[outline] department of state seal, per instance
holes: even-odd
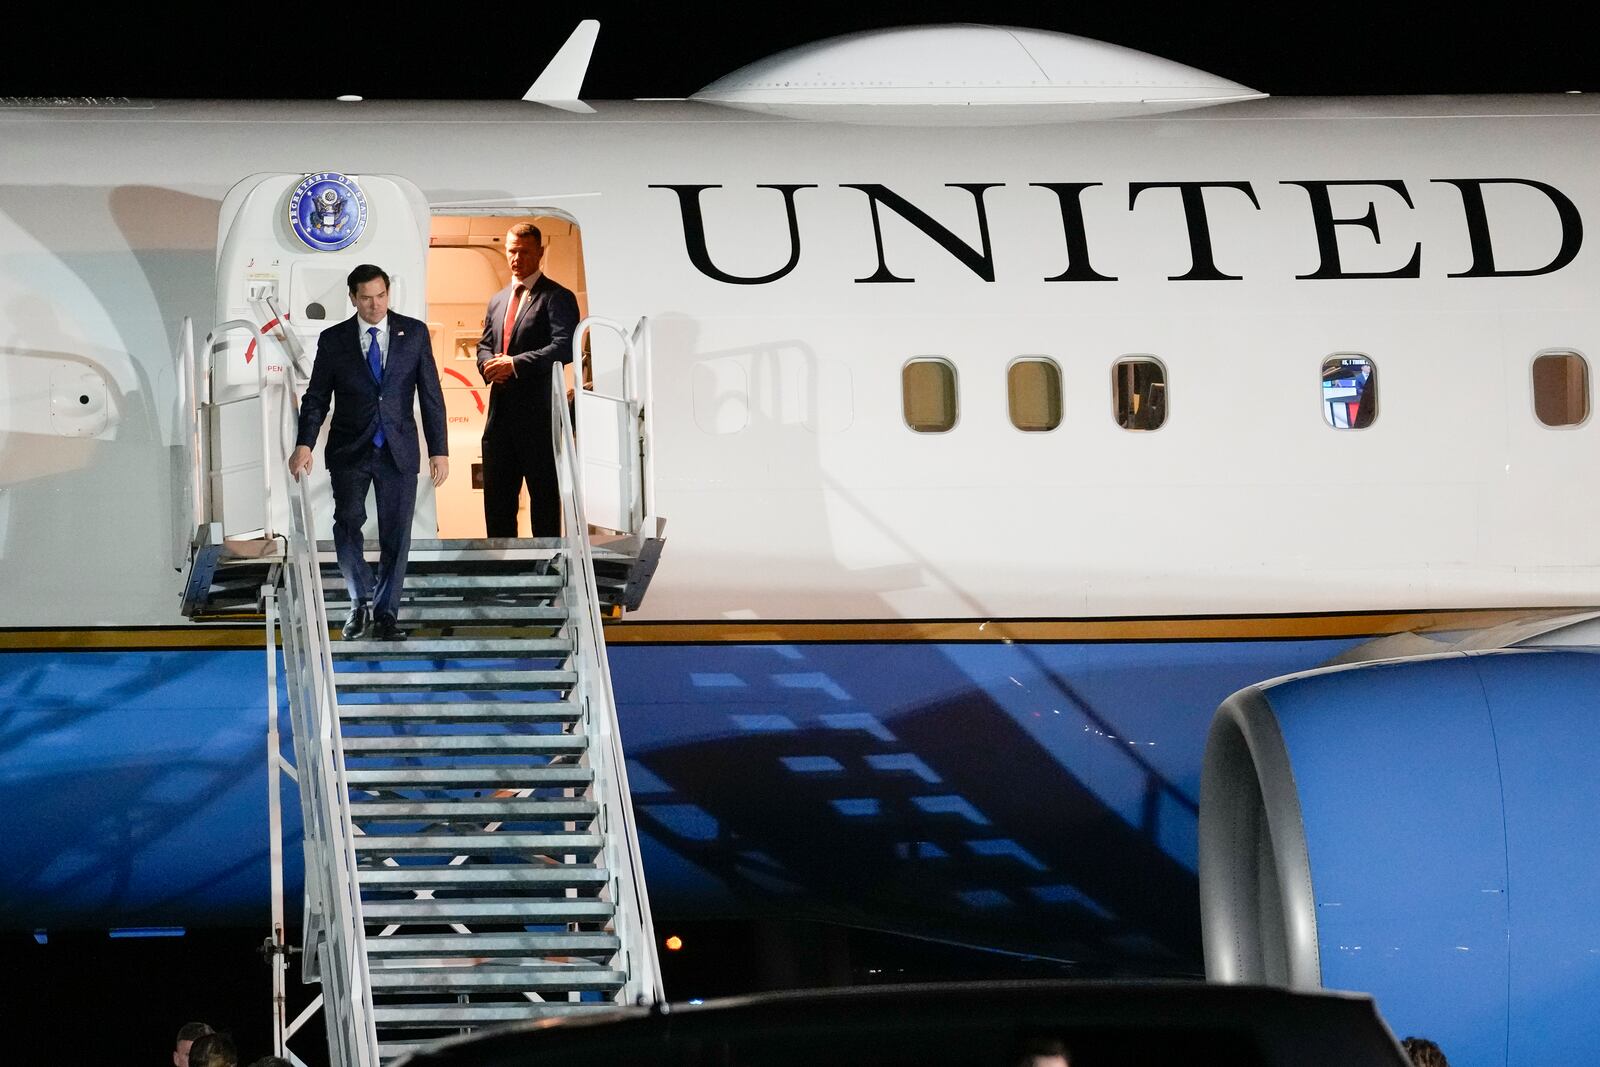
[[[361,236],[367,221],[367,206],[364,195],[353,180],[342,174],[331,172],[309,174],[296,186],[289,199],[288,206],[290,226],[296,237],[309,248],[319,251],[338,251],[351,245]]]

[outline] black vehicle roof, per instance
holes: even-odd
[[[1235,1067],[1400,1067],[1407,1062],[1369,997],[1351,994],[1297,993],[1280,989],[1181,983],[992,982],[782,992],[660,1008],[626,1008],[613,1012],[520,1024],[447,1041],[398,1062],[405,1067],[587,1067],[615,1063],[685,1067],[789,1067],[800,1064],[924,1065],[967,1064],[1000,1067],[1015,1062],[1017,1048],[1029,1038],[1057,1038],[1071,1050],[1072,1067],[1217,1063]]]

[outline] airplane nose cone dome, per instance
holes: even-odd
[[[746,66],[704,87],[693,100],[803,119],[881,124],[1013,124],[1127,117],[1260,98],[1265,94],[1197,69],[1126,48],[1071,35],[1027,29],[973,25],[899,28],[851,34],[792,48]]]

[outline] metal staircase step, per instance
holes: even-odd
[[[360,888],[378,890],[439,889],[499,887],[529,887],[592,888],[605,885],[610,880],[610,871],[595,865],[561,864],[538,866],[523,864],[498,865],[456,865],[437,867],[406,866],[363,868],[358,871],[357,880]]]
[[[572,956],[594,958],[607,958],[620,950],[620,939],[613,933],[502,933],[464,934],[367,936],[366,941],[369,956],[380,958],[459,958]]]
[[[529,573],[507,574],[464,574],[441,572],[429,574],[407,574],[403,588],[404,593],[419,592],[450,592],[471,591],[492,593],[556,591],[563,586],[563,575],[555,573],[537,574]],[[326,598],[330,603],[335,598],[348,603],[348,591],[338,570],[334,568],[325,568],[322,572]]]
[[[479,967],[375,968],[370,971],[372,987],[375,993],[400,990],[454,992],[487,991],[545,991],[616,990],[626,982],[626,975],[620,971],[588,964],[533,966],[508,966],[501,964],[488,964]]]
[[[470,622],[489,623],[516,621],[553,622],[565,621],[569,614],[566,608],[531,601],[523,605],[443,604],[404,605],[400,612],[400,622],[453,622],[459,624]]]
[[[362,671],[340,670],[336,669],[335,683],[340,692],[361,693],[414,691],[429,692],[448,692],[486,690],[568,690],[577,683],[576,672],[561,670],[500,670]]]
[[[496,606],[525,607],[546,606],[561,607],[556,591],[521,591],[498,592],[463,590],[459,591],[432,591],[408,592],[403,595],[400,614],[402,618],[412,617],[413,609],[431,606],[457,607],[474,606]],[[325,598],[325,606],[331,622],[342,622],[350,603],[344,594],[331,594]]]
[[[586,1014],[601,1014],[617,1010],[617,1004],[609,1002],[528,1002],[489,1004],[375,1005],[373,1011],[374,1022],[394,1026],[429,1027],[449,1027],[530,1020]]]
[[[484,755],[517,753],[555,755],[581,753],[587,749],[588,739],[583,735],[561,734],[503,734],[463,736],[457,735],[430,734],[401,736],[348,736],[342,739],[342,747],[347,755]]]
[[[575,766],[541,766],[537,767],[417,768],[347,769],[346,778],[351,787],[366,790],[423,789],[484,789],[584,787],[594,780],[592,768]]]
[[[437,833],[386,835],[356,835],[353,839],[354,849],[359,854],[394,855],[406,854],[475,855],[502,852],[529,853],[547,855],[592,855],[604,848],[604,836],[598,833],[578,832],[557,833],[487,832]]]
[[[536,702],[502,701],[460,703],[446,702],[395,704],[340,704],[340,720],[353,725],[411,723],[517,723],[573,723],[581,717],[581,707],[569,698]]]
[[[352,818],[363,823],[388,820],[478,821],[495,820],[509,822],[593,819],[598,813],[598,806],[594,801],[577,799],[546,800],[523,798],[501,798],[486,797],[437,800],[393,800],[359,801],[349,804]]]
[[[420,1050],[429,1048],[440,1040],[436,1037],[428,1036],[411,1040],[390,1040],[380,1041],[378,1045],[378,1051],[380,1063],[390,1063],[404,1055],[410,1054]]]
[[[564,637],[538,638],[425,638],[409,640],[402,645],[384,641],[341,641],[332,643],[331,652],[334,660],[375,659],[402,661],[417,659],[448,659],[495,658],[522,659],[565,657],[573,651],[572,639]]]
[[[564,538],[499,538],[493,539],[412,539],[408,556],[408,567],[435,562],[457,563],[464,562],[549,559],[553,557],[564,557],[567,553],[567,544]],[[319,560],[324,563],[338,564],[333,540],[318,540],[317,545]],[[366,540],[364,550],[369,558],[376,558],[381,549],[377,540]]]
[[[420,1039],[408,1040],[398,1040],[380,1041],[378,1047],[379,1058],[381,1063],[389,1063],[404,1055],[410,1054],[429,1047],[436,1043],[438,1039],[433,1037],[425,1037]]]
[[[561,897],[563,898],[422,899],[363,902],[363,916],[368,923],[569,923],[606,921],[616,912],[612,901]]]

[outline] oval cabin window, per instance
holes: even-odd
[[[940,433],[948,431],[956,424],[958,413],[955,367],[947,360],[936,357],[925,357],[910,360],[902,370],[903,408],[905,422],[913,430],[920,433]]]
[[[1321,380],[1323,414],[1326,424],[1337,429],[1360,429],[1371,425],[1378,412],[1378,386],[1375,364],[1368,357],[1357,354],[1336,354],[1323,360]]]
[[[1062,417],[1062,397],[1060,369],[1054,361],[1043,357],[1021,357],[1011,364],[1007,372],[1007,389],[1010,418],[1015,428],[1027,432],[1047,432],[1059,427]]]
[[[1167,413],[1167,382],[1164,364],[1152,357],[1130,357],[1119,360],[1112,368],[1114,416],[1119,426],[1129,431],[1153,431],[1163,426]]]
[[[1536,416],[1545,426],[1558,427],[1579,425],[1587,419],[1589,408],[1587,362],[1581,355],[1571,351],[1543,352],[1535,358],[1532,365],[1533,397]]]

